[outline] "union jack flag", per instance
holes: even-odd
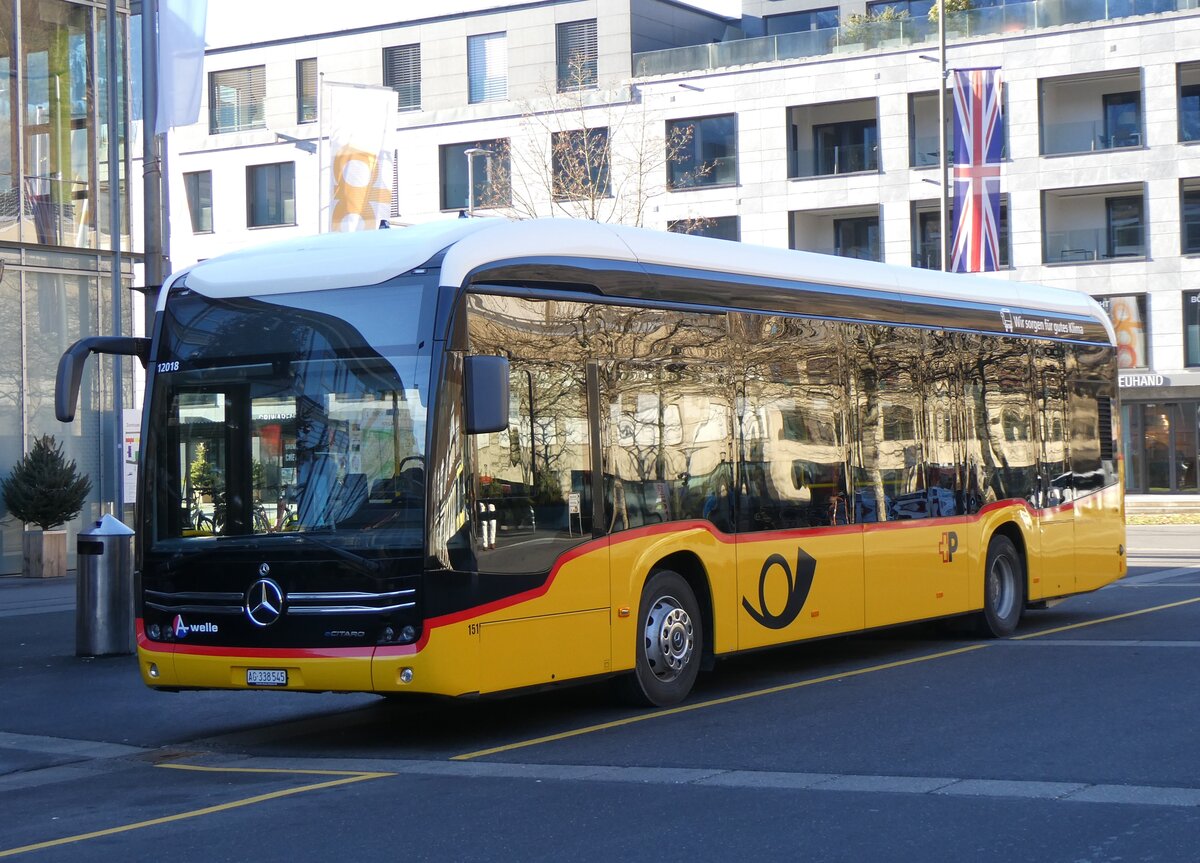
[[[1002,143],[1004,136],[1001,102],[1001,75],[997,67],[955,70],[953,92],[954,103],[953,216],[954,227],[949,270],[956,272],[994,271],[999,269],[1000,180]]]

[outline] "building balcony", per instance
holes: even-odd
[[[881,22],[858,26],[821,29],[636,53],[632,57],[633,77],[681,74],[758,63],[770,63],[873,50],[911,47],[937,41],[937,25],[925,19]],[[1102,22],[1131,16],[1190,10],[1200,7],[1200,0],[1031,0],[951,14],[946,19],[947,39],[957,40],[1022,32],[1056,26]]]

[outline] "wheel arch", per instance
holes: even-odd
[[[988,535],[987,540],[982,550],[982,557],[985,561],[992,541],[997,536],[1004,536],[1012,542],[1019,556],[1024,571],[1023,576],[1025,583],[1025,597],[1030,596],[1030,568],[1027,543],[1021,526],[1014,521],[1008,521],[1000,524]]]
[[[715,656],[714,641],[714,612],[712,591],[707,570],[698,555],[689,551],[676,551],[656,561],[647,573],[645,581],[661,570],[669,570],[677,573],[684,579],[692,590],[700,610],[703,637],[702,650],[702,668],[710,668]]]

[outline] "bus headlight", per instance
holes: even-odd
[[[156,623],[150,625],[148,632],[150,638],[154,640],[160,640],[161,633],[160,626]]]
[[[416,629],[411,625],[406,625],[401,629],[400,636],[402,642],[410,643],[416,639]]]
[[[400,670],[399,675],[399,681],[404,684],[408,684],[412,682],[413,678],[413,669],[406,667]]]

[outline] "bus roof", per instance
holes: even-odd
[[[411,227],[346,234],[322,234],[236,251],[198,264],[187,271],[187,285],[202,294],[217,297],[249,296],[374,284],[416,268],[446,249],[441,271],[442,285],[461,287],[475,271],[506,262],[569,258],[599,260],[685,271],[868,290],[945,302],[984,303],[1089,318],[1102,324],[1114,344],[1115,337],[1110,320],[1093,298],[1077,291],[987,277],[945,273],[815,253],[774,248],[631,227],[571,219],[508,220],[496,218],[447,219]]]

